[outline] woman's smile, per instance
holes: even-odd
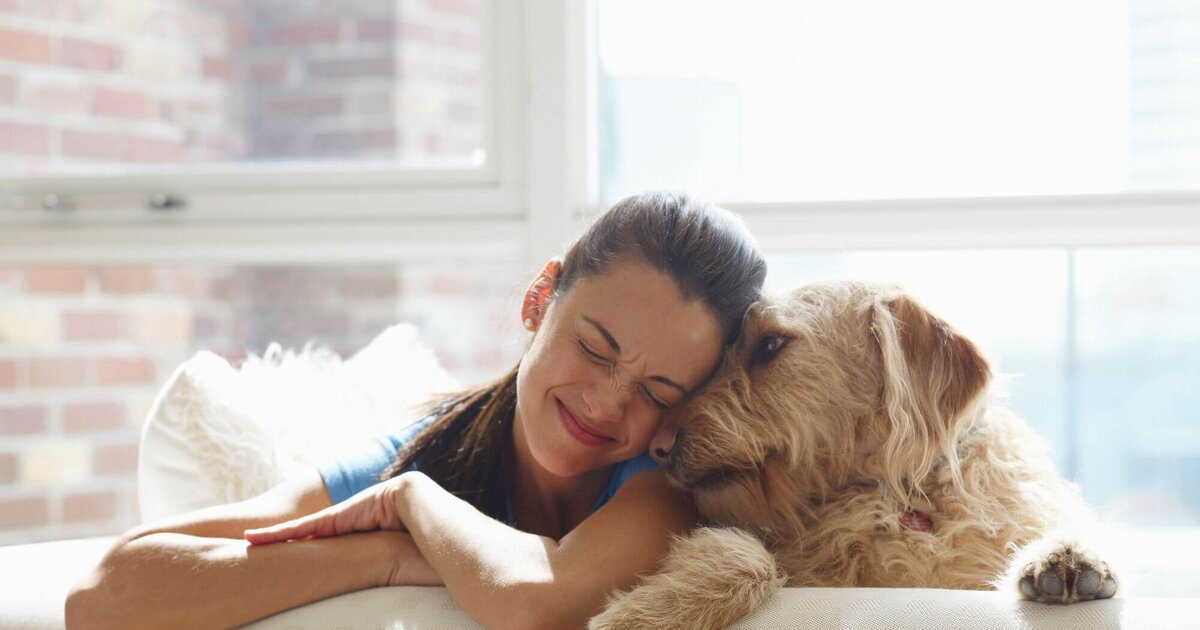
[[[560,419],[567,432],[578,441],[588,446],[599,446],[613,441],[613,439],[596,433],[583,426],[569,410],[557,399],[555,400]]]

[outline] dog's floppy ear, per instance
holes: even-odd
[[[884,445],[885,471],[892,490],[905,499],[936,464],[939,454],[946,457],[956,481],[960,481],[956,451],[957,440],[970,410],[984,391],[990,379],[990,368],[974,344],[911,298],[904,295],[878,300],[874,306],[872,328],[881,350],[884,376],[884,411],[891,426]]]

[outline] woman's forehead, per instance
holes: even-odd
[[[663,273],[643,265],[641,270],[625,269],[579,281],[568,296],[571,315],[578,326],[595,331],[601,337],[606,331],[620,347],[622,353],[647,354],[646,359],[654,365],[675,367],[679,378],[697,372],[705,373],[719,353],[722,339],[719,322],[699,300],[684,299],[673,279]]]

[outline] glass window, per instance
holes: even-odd
[[[874,1],[846,3],[781,0],[719,1],[715,2],[600,0],[598,7],[598,134],[601,201],[609,202],[646,188],[676,187],[720,201],[759,201],[996,196],[1192,189],[1200,187],[1200,49],[1200,11],[1194,2],[1151,0],[1099,3]]]
[[[466,167],[482,165],[484,157],[481,75],[482,0],[356,0],[352,2],[291,2],[271,0],[177,2],[165,0],[66,3],[25,0],[5,3],[0,10],[0,175],[114,172],[125,173],[166,166],[176,169],[234,163],[278,166],[341,162],[389,167]]]

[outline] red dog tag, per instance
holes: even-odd
[[[932,532],[933,526],[933,521],[932,517],[925,513],[911,508],[909,508],[901,512],[899,519],[900,524],[905,528],[912,531],[923,532]]]

